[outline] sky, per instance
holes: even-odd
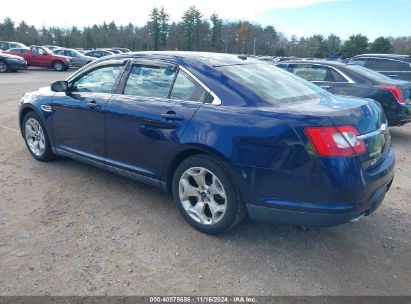
[[[379,36],[411,36],[411,0],[249,0],[245,1],[203,0],[149,0],[145,1],[133,0],[98,1],[99,5],[95,1],[74,0],[64,2],[53,0],[34,1],[30,0],[13,1],[7,0],[2,2],[0,13],[0,20],[10,16],[16,23],[24,20],[30,25],[51,27],[49,26],[69,27],[74,26],[81,27],[113,21],[120,26],[132,23],[140,26],[146,23],[150,10],[154,7],[164,6],[173,21],[178,21],[187,8],[194,4],[206,18],[215,11],[222,19],[233,20],[242,19],[265,26],[272,25],[288,36],[294,34],[298,36],[309,36],[315,34],[327,35],[333,33],[345,39],[352,34],[360,33],[367,35],[371,40]]]

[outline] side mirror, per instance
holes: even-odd
[[[48,56],[48,53],[43,53],[44,56]]]
[[[67,92],[68,90],[68,82],[66,81],[56,81],[51,84],[51,90],[54,92]]]

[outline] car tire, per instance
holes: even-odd
[[[244,204],[237,188],[233,183],[227,171],[219,163],[209,156],[203,155],[194,155],[184,160],[177,168],[174,174],[172,182],[172,190],[174,199],[181,214],[191,226],[200,231],[207,234],[218,234],[228,231],[241,222],[246,213]]]
[[[63,62],[58,60],[53,62],[52,66],[55,71],[61,72],[65,70],[65,66]]]
[[[45,127],[43,123],[39,117],[35,112],[30,112],[25,115],[23,120],[21,130],[22,128],[23,137],[25,141],[28,150],[33,157],[38,160],[44,162],[50,161],[54,158],[52,152],[48,135]]]
[[[0,61],[0,73],[4,73],[8,71],[9,69],[8,65],[5,61],[1,60]]]

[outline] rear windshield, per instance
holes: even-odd
[[[394,80],[393,79],[385,75],[370,69],[366,68],[365,67],[353,64],[349,64],[345,66],[345,67],[352,72],[360,74],[360,75],[375,81],[381,82],[382,81],[386,81],[391,82]]]
[[[254,64],[234,65],[215,67],[220,71],[233,80],[251,90],[260,96],[266,101],[276,105],[289,102],[303,100],[318,98],[328,93],[319,87],[308,82],[287,72],[268,64],[262,63],[258,63]]]

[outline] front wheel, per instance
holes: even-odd
[[[180,212],[189,224],[201,232],[209,234],[215,234],[222,233],[229,230],[239,223],[244,218],[245,212],[245,206],[236,187],[235,187],[226,171],[213,158],[203,155],[195,155],[183,161],[178,167],[174,175],[172,185],[174,199]]]
[[[65,70],[65,66],[63,62],[59,61],[55,61],[53,64],[53,66],[52,66],[55,71],[63,71]]]
[[[24,117],[22,126],[23,134],[26,145],[31,155],[36,159],[40,161],[49,161],[53,159],[53,156],[48,136],[45,128],[43,124],[37,114],[33,112],[30,112]]]

